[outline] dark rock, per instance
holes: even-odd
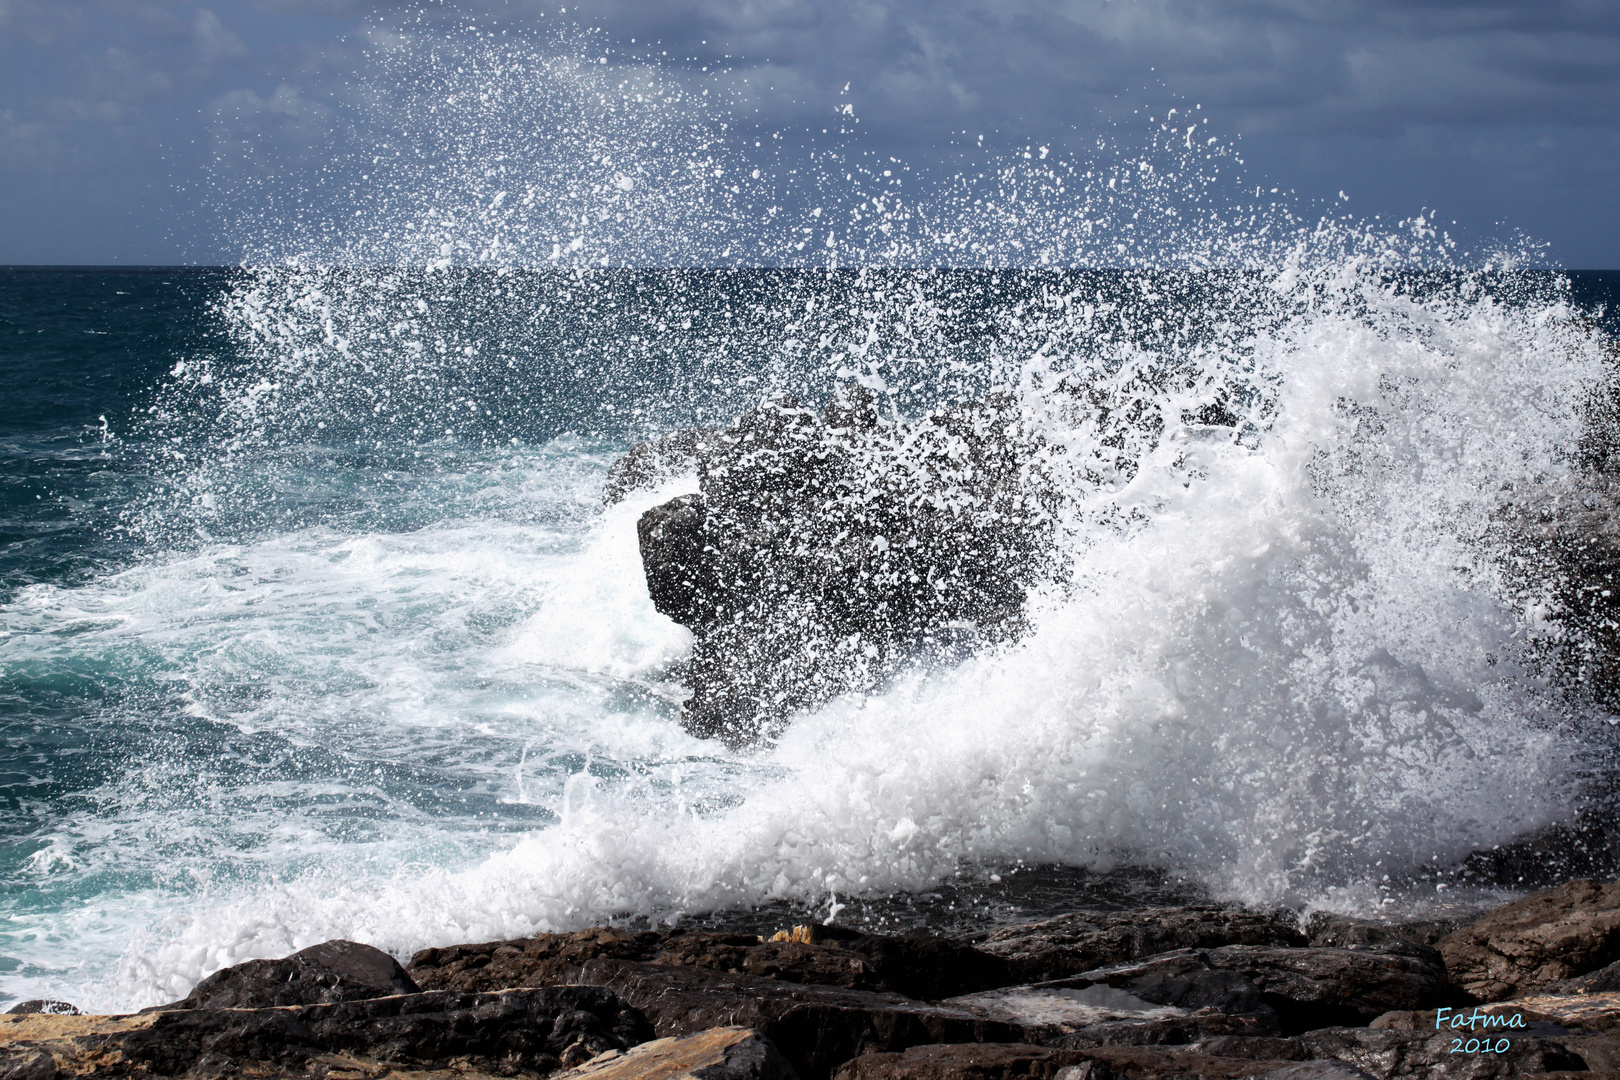
[[[1269,1011],[1244,1015],[1231,1015],[1205,1009],[1177,1018],[1145,1020],[1117,1020],[1085,1027],[1054,1038],[1035,1038],[1031,1041],[1062,1048],[1088,1048],[1112,1046],[1181,1046],[1204,1042],[1212,1038],[1256,1039],[1263,1042],[1281,1033],[1274,1015]]]
[[[48,999],[31,999],[17,1003],[6,1011],[11,1015],[43,1014],[48,1015],[81,1015],[80,1010],[75,1006],[66,1002]]]
[[[1286,919],[1244,910],[1208,905],[1191,905],[1123,911],[1075,912],[1040,922],[1007,928],[991,933],[977,948],[1005,961],[1015,982],[1036,982],[1059,978],[1102,966],[1183,948],[1212,948],[1228,945],[1300,946],[1306,944],[1306,937]]]
[[[943,938],[870,936],[851,932],[819,941],[760,941],[756,936],[680,930],[632,933],[611,928],[596,928],[579,932],[421,951],[413,958],[409,973],[425,988],[482,991],[518,986],[557,985],[573,980],[582,964],[601,957],[723,972],[739,972],[799,983],[898,993],[919,999],[934,1000],[1009,982],[1003,962],[962,943]]]
[[[603,501],[610,505],[621,501],[635,491],[655,489],[663,483],[684,473],[696,470],[700,459],[710,452],[717,442],[720,432],[708,429],[688,429],[670,433],[649,441],[639,443],[611,466],[604,484]]]
[[[205,978],[181,1001],[158,1007],[163,1010],[202,1008],[262,1008],[359,1000],[418,992],[419,988],[391,956],[371,946],[343,940],[333,940],[305,949],[284,959],[251,961],[227,968]]]
[[[870,1053],[856,1058],[842,1065],[835,1074],[836,1080],[1000,1080],[1004,1078],[1054,1079],[1065,1067],[1085,1064],[1089,1060],[1079,1053],[1029,1045],[1028,1044],[950,1044],[915,1047],[902,1052]],[[1088,1071],[1083,1075],[1100,1077],[1105,1073]]]
[[[842,1062],[864,1053],[901,1050],[914,1045],[943,1042],[989,1042],[1022,1040],[1022,1028],[985,1019],[963,1010],[934,1006],[896,995],[790,983],[751,975],[719,973],[701,969],[602,959],[586,963],[577,976],[579,983],[606,988],[647,1015],[659,1036],[681,1036],[719,1026],[745,1026],[766,1034],[805,1080],[821,1080]]]
[[[1207,950],[1179,950],[1074,976],[1072,982],[1103,983],[1151,1002],[1191,1009],[1210,1008],[1229,1014],[1246,1014],[1273,1010],[1285,1034],[1341,1024],[1363,1024],[1392,1009],[1422,1009],[1450,999],[1444,971],[1434,950],[1412,945],[1374,946],[1352,949],[1282,948],[1237,945]]]
[[[1286,1060],[1265,1061],[1243,1058],[1220,1058],[1188,1050],[1147,1047],[1113,1047],[1090,1050],[1071,1050],[1013,1045],[938,1045],[917,1047],[901,1053],[875,1053],[856,1058],[839,1068],[836,1080],[1000,1080],[1004,1078],[1049,1078],[1053,1080],[1135,1080],[1149,1078],[1184,1080],[1234,1080],[1241,1077],[1255,1077],[1290,1063]]]
[[[1620,960],[1596,971],[1554,985],[1551,989],[1558,994],[1576,994],[1615,993],[1620,992]]]
[[[1371,1075],[1344,1062],[1325,1060],[1313,1060],[1287,1065],[1264,1074],[1261,1080],[1376,1080]]]
[[[610,1051],[556,1078],[556,1080],[799,1080],[796,1074],[771,1041],[756,1031],[740,1027],[713,1028],[687,1037],[659,1039],[642,1044],[626,1052]]]
[[[1439,946],[1453,982],[1482,1001],[1497,1001],[1543,989],[1594,971],[1620,960],[1620,881],[1601,886],[1590,879],[1578,879],[1495,909],[1480,919],[1442,939]]]
[[[1585,1071],[1587,1066],[1581,1058],[1556,1042],[1516,1034],[1507,1039],[1509,1046],[1501,1052],[1453,1052],[1455,1034],[1358,1028],[1328,1028],[1300,1034],[1298,1041],[1317,1059],[1335,1059],[1352,1065],[1381,1080],[1482,1080],[1538,1074],[1560,1070]]]
[[[1582,1058],[1593,1073],[1620,1077],[1620,1033],[1599,1035],[1575,1035],[1562,1037],[1555,1041],[1570,1051]]]
[[[621,1050],[654,1037],[646,1018],[610,993],[592,986],[514,990],[492,994],[425,993],[301,1006],[248,1009],[197,1008],[114,1017],[53,1018],[48,1025],[0,1027],[0,1047],[10,1053],[44,1050],[69,1072],[109,1071],[114,1075],[207,1076],[306,1069],[337,1056],[380,1065],[419,1068],[468,1068],[510,1075],[541,1076],[612,1050]]]
[[[694,494],[679,497],[645,512],[637,522],[638,539],[649,595],[658,611],[696,632],[709,628],[721,613],[706,601],[720,590],[719,568],[709,554],[709,540],[705,527],[707,514],[702,496]]]
[[[53,1056],[47,1052],[34,1050],[26,1050],[14,1053],[8,1049],[0,1052],[0,1080],[52,1080],[59,1074],[57,1064]]]
[[[683,676],[692,692],[682,721],[695,734],[741,744],[775,735],[787,714],[847,691],[874,688],[920,656],[979,640],[1005,638],[1019,632],[1026,589],[1049,557],[1052,503],[1041,472],[1046,449],[1009,396],[951,407],[911,424],[881,421],[870,392],[852,386],[840,391],[821,416],[788,399],[771,402],[744,415],[695,455],[700,491],[648,512],[637,528],[651,595],[658,609],[694,631],[694,649]]]
[[[1522,1013],[1533,1029],[1538,1023],[1559,1026],[1561,1033],[1571,1031],[1587,1034],[1620,1032],[1620,992],[1600,992],[1585,994],[1563,995],[1533,995],[1514,999],[1481,1008],[1482,1012],[1505,1015]]]
[[[1307,930],[1310,946],[1339,948],[1364,945],[1379,945],[1395,943],[1411,943],[1435,947],[1441,939],[1465,924],[1466,920],[1458,918],[1398,922],[1356,918],[1318,913],[1308,921]]]
[[[901,1052],[871,1053],[856,1058],[842,1065],[835,1074],[836,1080],[999,1080],[1003,1078],[1053,1078],[1066,1067],[1087,1063],[1088,1059],[1078,1053],[1028,1045],[1027,1044],[952,1044],[921,1046]],[[1087,1076],[1102,1076],[1089,1070]]]
[[[464,992],[485,992],[511,988],[559,985],[571,980],[583,964],[595,958],[610,958],[642,961],[654,959],[660,950],[664,936],[654,932],[633,933],[610,927],[598,927],[567,934],[548,934],[529,938],[424,949],[414,955],[407,970],[415,982],[425,990],[454,990]],[[738,935],[713,935],[716,950],[740,950],[748,944],[757,944],[757,937]]]
[[[1303,1060],[1309,1057],[1308,1051],[1297,1040],[1270,1036],[1222,1035],[1200,1039],[1188,1045],[1188,1049],[1215,1057],[1238,1058],[1273,1061],[1278,1060]]]
[[[1027,1041],[1066,1048],[1114,1045],[1182,1044],[1214,1035],[1273,1035],[1281,1031],[1271,1010],[1249,1015],[1229,1015],[1210,1010],[1195,1011],[1155,1004],[1101,983],[1080,987],[1050,986],[1017,986],[949,999],[941,1003],[1024,1028]]]

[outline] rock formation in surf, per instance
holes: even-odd
[[[638,534],[650,594],[657,609],[693,631],[696,642],[683,678],[692,692],[683,720],[692,733],[737,745],[774,734],[787,713],[822,703],[841,692],[874,688],[910,660],[1012,636],[1020,626],[1028,584],[1042,571],[1051,550],[1052,508],[1042,470],[1047,451],[1009,396],[945,408],[911,424],[884,419],[871,392],[851,385],[840,390],[819,414],[788,398],[767,402],[722,431],[685,431],[638,447],[612,469],[607,486],[609,501],[671,472],[695,469],[699,490],[650,509],[639,521]]]

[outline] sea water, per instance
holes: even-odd
[[[991,212],[978,195],[921,207],[871,171],[838,199],[762,198],[756,230],[745,192],[682,172],[673,188],[647,171],[649,132],[687,131],[669,155],[726,160],[723,121],[671,126],[670,96],[576,128],[575,142],[471,172],[414,165],[353,196],[385,207],[317,250],[284,219],[255,235],[286,245],[234,270],[6,270],[0,278],[3,490],[0,608],[5,994],[61,997],[98,1012],[171,1001],[218,967],[346,936],[394,951],[622,921],[682,923],[754,912],[956,929],[1087,901],[1097,880],[1123,882],[1136,895],[1367,912],[1510,894],[1513,880],[1472,886],[1455,872],[1465,857],[1555,824],[1605,777],[1615,727],[1555,658],[1578,646],[1556,573],[1516,558],[1512,508],[1587,475],[1596,401],[1609,391],[1608,276],[1524,271],[1506,253],[1462,261],[1427,217],[1391,226],[1256,207],[1155,233],[1156,255],[1117,240],[1144,207],[1198,217],[1223,158],[1186,158],[1180,134],[1095,163],[1016,158],[996,183],[1025,192]],[[1046,445],[1055,569],[1029,586],[1027,633],[907,669],[883,688],[795,717],[777,741],[737,751],[688,736],[679,723],[688,632],[653,610],[642,575],[634,524],[646,509],[696,487],[688,474],[605,505],[605,471],[637,438],[728,420],[782,394],[815,405],[852,379],[870,387],[895,423],[992,392],[1012,395]],[[550,111],[605,89],[573,59],[495,57],[474,35],[452,45],[488,62],[455,75],[486,97],[402,122],[452,141],[503,99]],[[805,228],[824,250],[808,265],[789,264]],[[676,239],[649,255],[647,220]]]

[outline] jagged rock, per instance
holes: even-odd
[[[1501,907],[1441,940],[1439,947],[1453,982],[1482,1001],[1496,1001],[1538,990],[1599,969],[1620,960],[1620,882],[1599,885],[1590,879],[1578,879]]]
[[[1246,910],[1207,905],[1139,909],[1134,911],[1074,912],[1044,921],[1001,929],[991,933],[977,948],[1005,960],[1016,982],[1030,983],[1059,978],[1113,963],[1128,961],[1180,948],[1212,948],[1229,945],[1302,946],[1307,938],[1287,920]]]
[[[836,1080],[1001,1080],[1005,1078],[1055,1078],[1065,1067],[1090,1064],[1084,1056],[1076,1052],[1019,1044],[946,1044],[915,1047],[902,1052],[869,1053],[846,1062],[834,1074]],[[1086,1069],[1071,1076],[1100,1080],[1104,1072]]]
[[[425,988],[479,991],[519,986],[556,985],[570,981],[585,962],[600,957],[725,972],[739,972],[800,983],[896,993],[929,1001],[1010,982],[1003,962],[965,944],[944,938],[870,936],[848,931],[821,930],[823,941],[760,941],[756,936],[679,930],[632,933],[612,928],[596,928],[578,932],[421,951],[411,960],[410,975]]]
[[[1229,1015],[1210,1009],[1202,1009],[1178,1018],[1135,1020],[1122,1019],[1089,1026],[1052,1038],[1042,1038],[1037,1031],[1030,1040],[1055,1047],[1077,1049],[1119,1046],[1163,1046],[1188,1045],[1215,1037],[1263,1039],[1281,1034],[1274,1015],[1268,1012],[1243,1015]]]
[[[1509,1046],[1501,1052],[1452,1052],[1455,1033],[1385,1030],[1339,1027],[1306,1032],[1296,1039],[1316,1058],[1344,1061],[1380,1080],[1489,1080],[1567,1070],[1585,1072],[1587,1063],[1559,1043],[1517,1034],[1507,1038]]]
[[[1348,1023],[1363,1024],[1392,1009],[1419,1009],[1439,1004],[1449,996],[1444,969],[1435,950],[1404,944],[1350,949],[1282,948],[1237,945],[1205,950],[1177,950],[1130,963],[1111,966],[1073,977],[1072,983],[1103,983],[1155,1003],[1191,1009],[1212,1008],[1229,1015],[1274,1011],[1284,1033]]]
[[[1576,1035],[1561,1037],[1555,1041],[1583,1059],[1592,1073],[1590,1080],[1610,1080],[1620,1076],[1620,1035],[1609,1034],[1605,1035]]]
[[[722,1027],[679,1038],[664,1038],[641,1044],[628,1051],[609,1051],[566,1073],[560,1074],[555,1080],[799,1080],[796,1074],[771,1041],[757,1031],[742,1027]]]
[[[185,999],[158,1008],[166,1010],[200,1008],[261,1008],[361,1000],[392,995],[417,993],[420,989],[393,957],[371,946],[344,940],[330,940],[281,959],[250,961],[217,971],[200,982]]]
[[[48,999],[31,999],[17,1003],[7,1010],[8,1015],[40,1014],[49,1015],[67,1015],[72,1016],[81,1015],[81,1011],[71,1003]]]
[[[1273,1036],[1221,1035],[1199,1039],[1188,1044],[1187,1049],[1219,1058],[1236,1058],[1271,1061],[1280,1060],[1303,1060],[1309,1057],[1308,1051],[1297,1040]]]
[[[1318,947],[1346,947],[1362,945],[1375,945],[1404,942],[1435,947],[1441,939],[1464,925],[1466,920],[1459,918],[1410,921],[1386,921],[1317,913],[1308,922],[1307,931],[1310,945]]]
[[[682,474],[695,471],[701,458],[712,450],[721,433],[710,429],[688,429],[669,433],[658,438],[639,443],[611,466],[604,484],[603,500],[608,505],[618,503],[637,490],[651,490]]]
[[[1114,1045],[1149,1045],[1187,1043],[1213,1035],[1268,1035],[1280,1032],[1271,1012],[1238,1017],[1209,1010],[1194,1011],[1149,1002],[1103,984],[1080,987],[1021,986],[956,997],[941,1003],[1025,1028],[1029,1041],[1066,1048]]]
[[[621,1050],[654,1037],[646,1018],[610,993],[592,986],[509,991],[493,994],[426,993],[302,1006],[247,1009],[197,1008],[119,1016],[0,1016],[0,1051],[22,1066],[44,1052],[65,1072],[125,1076],[211,1076],[241,1073],[283,1073],[341,1064],[382,1073],[390,1066],[424,1069],[453,1067],[539,1077],[613,1049]]]
[[[1513,999],[1497,1004],[1484,1011],[1496,1013],[1520,1012],[1531,1022],[1539,1021],[1558,1025],[1569,1030],[1588,1034],[1620,1032],[1620,992],[1570,995],[1535,995]]]
[[[1596,971],[1556,984],[1552,989],[1561,994],[1620,993],[1620,960]]]
[[[1181,1078],[1185,1080],[1224,1080],[1257,1076],[1289,1064],[1288,1060],[1268,1061],[1240,1058],[1220,1058],[1188,1050],[1141,1047],[1113,1047],[1083,1050],[1065,1050],[1024,1045],[991,1045],[925,1045],[898,1053],[873,1053],[856,1058],[839,1067],[835,1080],[1011,1080],[1017,1078],[1064,1080],[1136,1080],[1140,1078]]]
[[[658,609],[694,631],[694,646],[683,676],[691,691],[682,721],[694,734],[741,744],[774,735],[789,712],[823,702],[841,692],[874,688],[916,657],[970,640],[1005,638],[1019,631],[1026,589],[1051,552],[1051,499],[1040,471],[1046,450],[1010,396],[946,408],[912,424],[881,420],[870,392],[846,386],[819,415],[789,399],[772,401],[746,414],[694,454],[700,490],[647,512],[637,529],[651,596]],[[630,461],[623,472],[644,469]]]
[[[942,1042],[989,1042],[1022,1040],[1022,1028],[982,1018],[964,1010],[929,1005],[902,996],[782,982],[771,978],[600,958],[584,964],[576,978],[581,984],[603,987],[645,1013],[659,1036],[682,1036],[718,1026],[746,1026],[768,1036],[804,1080],[823,1080],[841,1063],[864,1053],[901,1050],[914,1045]]]
[[[1329,1060],[1313,1060],[1286,1065],[1264,1074],[1261,1080],[1376,1080],[1370,1074],[1344,1062]]]

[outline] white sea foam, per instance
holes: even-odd
[[[160,709],[172,701],[206,729],[175,729],[175,753],[144,747],[134,767],[55,823],[25,873],[94,904],[38,909],[7,951],[35,965],[9,986],[105,1009],[169,1000],[218,967],[343,936],[396,951],[680,912],[923,888],[967,862],[1159,865],[1200,881],[1219,897],[1259,904],[1375,901],[1413,868],[1454,859],[1556,819],[1570,791],[1585,718],[1537,675],[1534,642],[1556,631],[1550,584],[1513,576],[1492,521],[1516,492],[1556,483],[1571,470],[1587,393],[1603,377],[1599,347],[1552,296],[1506,305],[1453,264],[1427,220],[1396,230],[1344,222],[1305,227],[1285,212],[1162,237],[1165,265],[1202,267],[1226,254],[1243,275],[1205,278],[1048,279],[993,311],[994,340],[962,343],[941,329],[965,302],[928,275],[808,280],[783,303],[754,309],[742,334],[693,340],[686,370],[712,376],[645,390],[649,350],[737,283],[687,293],[634,335],[591,343],[602,401],[650,426],[685,407],[860,377],[897,410],[904,387],[1007,387],[1054,446],[1065,573],[1034,591],[1026,637],[797,718],[777,745],[732,755],[680,731],[674,679],[689,636],[651,608],[640,572],[635,519],[689,480],[598,510],[604,450],[573,438],[516,447],[492,404],[586,360],[550,341],[557,298],[595,315],[624,299],[610,276],[529,277],[475,244],[492,275],[270,267],[247,273],[219,305],[244,361],[177,368],[160,392],[152,430],[184,452],[167,467],[172,493],[137,524],[150,536],[222,535],[84,586],[26,589],[9,610],[8,656],[112,656]],[[1028,248],[1092,266],[1131,209],[1205,198],[1210,179],[1185,159],[1061,165],[1077,189],[1048,191]],[[329,425],[362,450],[474,456],[479,467],[421,464],[387,496],[410,510],[283,525],[277,515],[321,477],[303,441]],[[1078,410],[1061,380],[1125,388],[1132,378],[1169,425],[1153,440]],[[913,235],[892,252],[879,224],[911,221],[895,193],[882,208],[860,192],[871,261],[905,264],[967,249]],[[568,198],[708,198],[696,181],[664,190],[640,171],[635,182]],[[1401,275],[1438,266],[1454,276],[1423,300],[1398,285]],[[1210,427],[1190,419],[1224,386],[1239,424]],[[721,234],[737,224],[724,201],[698,207]],[[523,211],[516,200],[490,201],[479,228]],[[968,194],[958,222],[994,225]],[[1086,243],[1052,247],[1087,213]],[[525,409],[578,405],[547,389]],[[384,498],[350,492],[328,500],[349,508]],[[526,317],[489,315],[497,295]],[[1141,178],[1130,197],[1109,171]]]

